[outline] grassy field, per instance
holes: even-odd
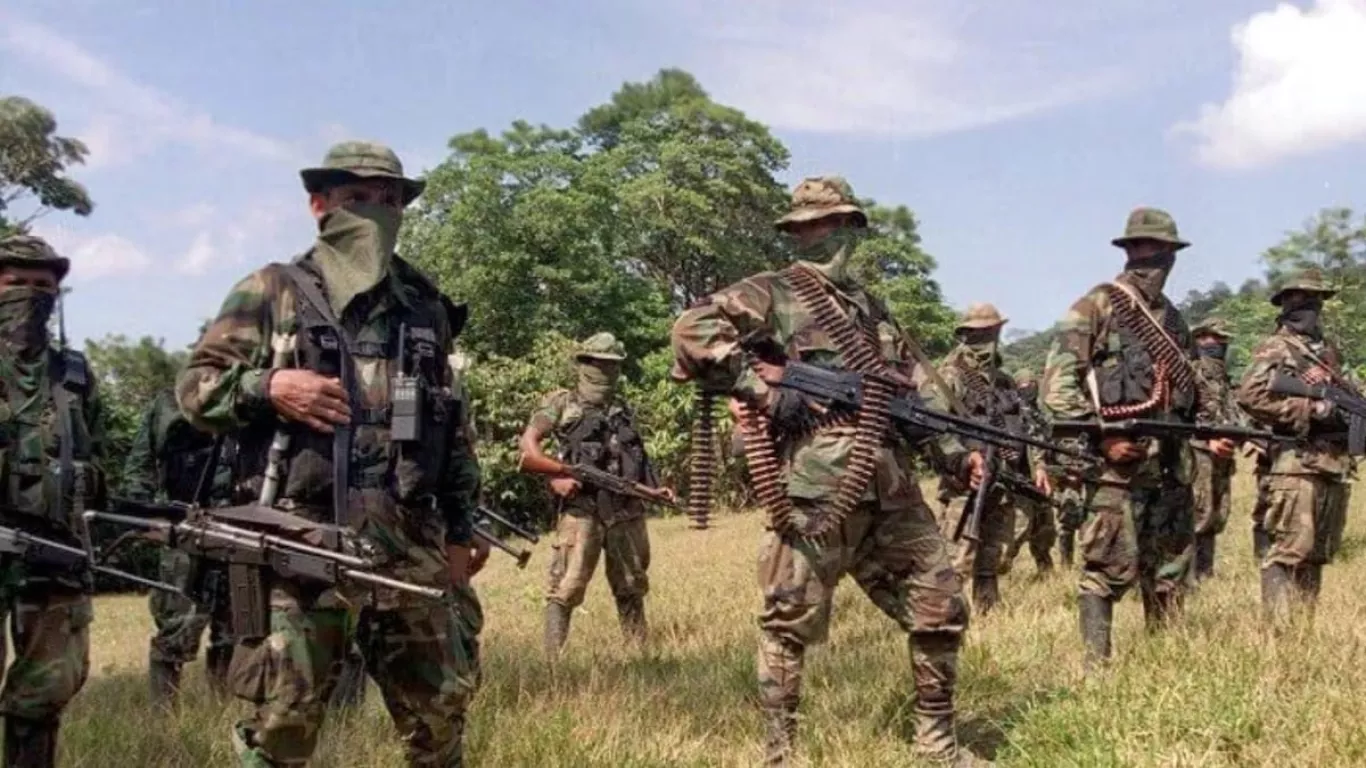
[[[1103,679],[1083,682],[1072,576],[1036,580],[1026,553],[1003,585],[1004,609],[975,623],[964,650],[959,690],[960,736],[974,751],[1005,766],[1338,766],[1366,764],[1366,617],[1360,596],[1366,593],[1365,524],[1355,503],[1341,560],[1328,568],[1317,622],[1309,629],[1274,640],[1263,636],[1258,623],[1258,585],[1249,536],[1250,483],[1240,474],[1234,517],[1220,543],[1216,577],[1193,598],[1184,626],[1166,635],[1145,636],[1136,595],[1117,608],[1114,669]],[[575,620],[565,660],[553,671],[540,656],[544,543],[524,573],[498,553],[477,582],[488,618],[483,638],[485,682],[472,712],[466,745],[470,764],[488,766],[736,766],[756,763],[761,724],[753,702],[754,564],[761,519],[753,514],[722,517],[708,533],[689,531],[679,520],[652,524],[652,648],[634,654],[623,649],[606,583],[599,574]],[[91,681],[70,708],[62,734],[63,766],[215,766],[232,764],[227,730],[241,706],[209,698],[198,662],[189,669],[184,708],[175,714],[155,714],[148,706],[144,665],[150,624],[144,598],[113,597],[98,602]],[[848,583],[837,593],[832,641],[809,654],[800,742],[808,763],[823,766],[900,766],[914,764],[910,743],[912,697],[904,636]],[[372,685],[364,709],[345,719],[328,721],[315,766],[402,766],[400,748]]]

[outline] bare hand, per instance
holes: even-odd
[[[480,572],[488,561],[491,549],[490,545],[483,538],[475,537],[473,542],[473,546],[467,569],[468,578],[472,578]]]
[[[676,503],[676,494],[673,488],[668,487],[658,488],[658,493],[660,497],[671,503]]]
[[[448,544],[446,548],[448,559],[450,581],[453,587],[461,588],[467,586],[470,574],[472,549],[468,545]]]
[[[985,461],[980,452],[974,451],[967,456],[968,481],[970,489],[975,491],[979,488],[984,479],[985,471]]]
[[[1237,445],[1232,439],[1224,438],[1221,438],[1208,441],[1208,447],[1213,455],[1222,459],[1232,458]]]
[[[1107,437],[1101,441],[1101,451],[1107,461],[1113,464],[1125,464],[1134,462],[1144,457],[1144,451],[1136,442],[1123,437]]]
[[[562,498],[569,498],[575,495],[581,487],[581,483],[574,478],[565,476],[550,479],[550,486],[553,493]]]
[[[1051,480],[1046,470],[1042,467],[1037,467],[1034,472],[1034,482],[1035,488],[1045,495],[1052,496],[1052,487]]]
[[[312,371],[299,369],[278,369],[269,378],[267,396],[275,410],[286,419],[303,423],[320,432],[331,434],[335,426],[350,423],[351,411],[346,394],[338,379],[325,377]]]
[[[782,379],[784,372],[784,366],[760,361],[756,361],[753,366],[760,379],[771,385],[777,385]]]

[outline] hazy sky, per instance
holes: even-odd
[[[0,0],[0,93],[23,94],[55,110],[61,132],[81,136],[92,148],[90,163],[76,172],[97,201],[91,218],[51,214],[36,228],[74,260],[68,326],[76,338],[119,332],[187,344],[236,278],[267,261],[287,259],[309,246],[314,230],[296,174],[339,138],[374,138],[393,144],[413,172],[441,161],[450,136],[481,127],[499,131],[516,118],[563,127],[625,82],[646,80],[664,66],[687,69],[718,99],[770,124],[793,152],[788,184],[805,175],[841,172],[860,194],[915,209],[950,302],[993,301],[1012,319],[1011,328],[1045,328],[1077,294],[1119,269],[1121,253],[1108,244],[1135,204],[1166,206],[1194,247],[1182,253],[1170,293],[1258,275],[1260,252],[1325,205],[1366,208],[1366,0],[1279,3],[1238,0],[1058,0],[975,2],[960,0],[591,0],[569,3],[356,2]]]

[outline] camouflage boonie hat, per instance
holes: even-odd
[[[1016,371],[1013,377],[1014,382],[1018,386],[1024,386],[1037,383],[1037,378],[1033,371],[1027,368]]]
[[[52,269],[59,283],[68,274],[70,266],[69,260],[61,256],[43,239],[32,235],[11,235],[0,240],[0,266],[9,265],[30,268]]]
[[[1225,320],[1216,317],[1212,317],[1204,320],[1191,329],[1192,336],[1196,337],[1204,335],[1214,336],[1225,340],[1230,339],[1232,335]]]
[[[1270,298],[1271,304],[1279,306],[1285,292],[1294,290],[1318,294],[1326,299],[1336,295],[1337,291],[1330,286],[1319,268],[1311,267],[1289,273],[1280,281],[1277,289]]]
[[[1005,324],[1008,319],[1000,314],[998,310],[991,303],[975,303],[970,305],[961,317],[955,330],[995,328]]]
[[[1122,247],[1133,242],[1143,240],[1151,240],[1174,245],[1178,251],[1187,247],[1191,244],[1180,238],[1176,224],[1172,216],[1164,210],[1148,207],[1138,207],[1129,214],[1123,235],[1112,240],[1113,246]]]
[[[601,332],[593,335],[576,345],[574,352],[574,358],[586,358],[621,361],[626,358],[624,345],[609,332]]]
[[[788,230],[794,224],[812,221],[838,214],[854,214],[859,227],[867,227],[867,216],[857,203],[851,187],[844,178],[838,176],[806,177],[793,191],[790,211],[774,223],[778,230]]]
[[[321,166],[301,170],[300,174],[306,191],[316,193],[336,184],[353,182],[361,179],[380,178],[399,180],[403,186],[403,206],[408,205],[421,194],[425,187],[425,181],[407,178],[404,174],[402,164],[394,151],[385,145],[366,141],[346,141],[334,145],[328,150]]]

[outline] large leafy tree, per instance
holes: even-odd
[[[50,111],[23,96],[0,97],[0,235],[13,230],[24,230],[35,219],[51,210],[66,210],[81,216],[88,216],[93,211],[93,202],[84,186],[64,175],[71,165],[83,164],[88,153],[86,145],[77,139],[57,135],[57,122]]]
[[[87,340],[84,349],[95,376],[107,417],[109,467],[105,467],[111,488],[120,488],[122,473],[122,458],[127,456],[143,413],[158,392],[173,386],[177,373],[185,363],[188,355],[186,350],[166,351],[162,341],[145,336],[135,341],[119,334],[107,336],[99,341]]]

